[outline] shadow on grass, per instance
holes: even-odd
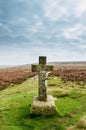
[[[25,107],[21,107],[19,110],[19,114],[20,112],[19,117],[19,124],[23,130],[65,130],[63,126],[62,127],[61,123],[54,119],[58,117],[59,118],[61,118],[59,114],[58,113],[58,112],[53,115],[46,116],[33,114],[30,112],[31,106],[32,105],[29,105]]]

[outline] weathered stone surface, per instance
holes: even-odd
[[[46,66],[46,71],[53,71],[54,67],[55,66],[49,65]]]
[[[41,101],[46,101],[47,99],[47,93],[46,82],[46,78],[47,80],[46,75],[47,71],[52,71],[53,70],[53,66],[49,65],[51,66],[48,65],[47,67],[46,62],[46,57],[44,56],[39,56],[39,65],[31,65],[32,72],[38,71],[39,84],[38,93],[38,99]]]
[[[32,72],[37,72],[37,65],[33,64],[32,66],[31,64],[31,68]]]
[[[47,88],[46,83],[46,71],[43,71],[43,70],[39,72],[39,90],[38,95],[39,93],[38,97],[39,95],[39,100],[42,101],[46,101],[47,99],[47,91],[46,86]]]
[[[47,78],[47,71],[51,71],[53,70],[53,66],[47,66],[46,63],[46,57],[42,56],[40,56],[39,59],[39,65],[33,65],[31,66],[32,68],[33,73],[34,71],[38,71],[39,84],[38,93],[38,97],[34,97],[33,102],[31,107],[32,109],[32,113],[38,115],[51,115],[55,113],[56,112],[56,108],[54,102],[54,98],[51,96],[47,96],[47,87],[46,89],[47,85],[47,80],[46,82]]]
[[[56,108],[54,102],[54,98],[50,95],[47,96],[47,101],[39,101],[38,97],[34,97],[32,105],[32,113],[38,115],[52,115],[56,113]]]
[[[46,56],[39,56],[39,64],[41,64],[45,65],[46,63]]]

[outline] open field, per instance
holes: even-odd
[[[28,79],[21,84],[19,85],[14,85],[14,87],[11,86],[1,91],[0,92],[0,129],[3,130],[65,130],[72,125],[76,125],[82,117],[86,115],[86,85],[80,85],[74,82],[69,82],[69,81],[64,83],[60,78],[56,77],[49,78],[48,83],[47,90],[48,88],[48,92],[49,96],[50,94],[54,96],[56,98],[55,102],[57,110],[57,112],[55,115],[48,117],[50,116],[39,116],[31,115],[31,105],[33,97],[34,96],[36,96],[38,92],[38,82],[37,75],[36,77]],[[86,128],[86,124],[85,124],[81,126],[80,124],[77,130],[85,130]]]
[[[55,102],[57,110],[56,114],[52,116],[40,116],[32,115],[31,112],[31,105],[33,97],[37,95],[38,93],[38,80],[37,73],[32,73],[29,67],[27,66],[18,68],[18,67],[14,68],[2,69],[0,71],[0,87],[2,84],[4,90],[0,90],[0,129],[3,130],[86,130],[86,117],[85,119],[86,113],[86,66],[80,66],[82,65],[76,66],[63,66],[59,65],[61,66],[55,66],[55,70],[50,74],[47,82],[48,86],[47,85],[48,93],[49,95],[53,95],[54,98],[55,96]],[[84,116],[84,120],[80,122],[80,121]],[[80,77],[80,80],[77,78]],[[4,88],[5,85],[5,90]]]

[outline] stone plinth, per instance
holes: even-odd
[[[52,115],[56,113],[56,109],[54,101],[54,98],[50,95],[47,96],[47,101],[42,101],[38,100],[38,97],[34,97],[33,99],[32,108],[32,114],[41,115]]]

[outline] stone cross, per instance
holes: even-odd
[[[47,101],[47,95],[46,82],[47,79],[46,76],[47,71],[52,71],[53,70],[53,66],[49,65],[46,65],[46,57],[44,56],[39,56],[39,64],[37,65],[31,65],[32,72],[38,72],[39,85],[38,92],[38,100],[43,101]]]

